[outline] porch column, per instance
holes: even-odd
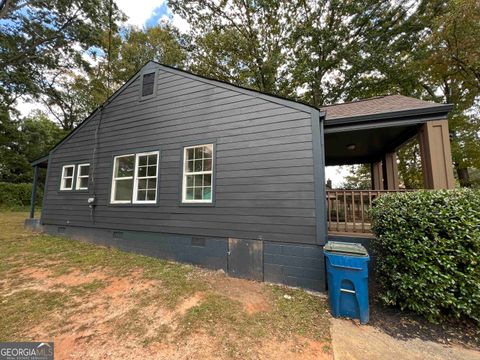
[[[439,120],[426,122],[419,131],[419,136],[420,152],[422,160],[422,165],[424,181],[424,187],[427,189],[447,189],[454,188],[455,184],[454,180],[452,159],[447,120]]]
[[[35,212],[35,208],[36,196],[37,186],[39,174],[39,168],[38,166],[34,166],[34,173],[32,186],[31,199],[30,219],[34,219]]]
[[[371,164],[371,171],[372,189],[375,190],[383,190],[383,184],[382,177],[383,179],[382,162],[380,161],[376,162]]]
[[[386,153],[382,162],[383,163],[384,185],[384,189],[389,190],[395,190],[399,189],[399,180],[397,162],[397,157],[395,151],[390,153]]]

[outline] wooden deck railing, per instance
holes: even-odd
[[[373,200],[379,196],[390,193],[413,191],[415,190],[327,190],[327,220],[329,232],[352,233],[371,233],[371,220],[367,211],[371,208]]]

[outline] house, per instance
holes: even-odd
[[[319,109],[308,105],[209,79],[150,61],[135,75],[44,157],[33,162],[35,170],[34,191],[37,183],[39,167],[47,167],[46,185],[40,219],[34,219],[34,204],[27,225],[40,227],[44,231],[139,253],[223,270],[234,276],[280,283],[323,291],[325,287],[325,273],[322,249],[329,236],[362,242],[368,229],[357,224],[360,201],[363,214],[368,201],[381,192],[396,191],[399,185],[394,151],[409,138],[420,134],[426,188],[449,188],[454,185],[446,117],[452,106],[431,103],[398,95],[330,106]],[[338,165],[371,162],[373,178],[372,193],[337,192],[326,198],[324,170],[326,165]],[[339,206],[344,206],[342,211],[345,228],[339,226]]]

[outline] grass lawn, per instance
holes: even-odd
[[[87,359],[110,358],[128,359],[137,358],[179,359],[196,358],[293,358],[332,358],[326,299],[298,290],[227,277],[222,273],[97,246],[90,244],[31,232],[23,229],[23,221],[28,215],[22,212],[0,212],[0,341],[55,341],[56,359],[78,358]]]

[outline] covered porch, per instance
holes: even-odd
[[[327,221],[329,233],[362,235],[371,235],[368,211],[376,197],[393,192],[415,191],[420,189],[405,189],[400,180],[397,163],[397,150],[414,137],[418,138],[424,183],[422,189],[446,189],[455,187],[449,137],[447,116],[452,107],[448,104],[438,104],[400,95],[378,97],[360,101],[329,106],[321,108],[327,115],[324,123],[325,143],[325,166],[364,164],[370,164],[371,184],[370,189],[358,190],[327,189],[326,195],[327,207]]]

